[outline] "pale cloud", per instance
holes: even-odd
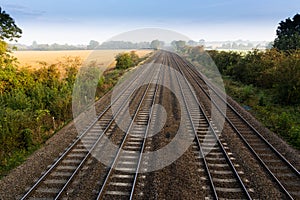
[[[35,10],[32,9],[25,6],[14,4],[4,4],[3,8],[5,9],[3,10],[8,10],[9,12],[9,14],[14,15],[16,17],[20,18],[25,17],[36,18],[42,16],[46,13],[45,11]]]

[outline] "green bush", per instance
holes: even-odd
[[[238,56],[235,61],[234,53],[230,52],[226,52],[210,51],[209,53],[216,63],[223,75],[223,80],[225,84],[226,92],[239,102],[252,108],[250,111],[270,129],[285,139],[295,147],[300,149],[299,137],[300,133],[299,129],[300,125],[299,119],[300,115],[300,50],[281,51],[274,49],[263,51],[254,51]]]
[[[230,52],[221,51],[221,52],[214,50],[213,51],[209,51],[208,50],[209,54],[214,61],[219,70],[221,74],[225,75],[229,75],[232,73],[231,70],[232,67],[237,65],[240,61],[242,58],[242,57],[241,53],[235,52],[230,51]]]
[[[27,151],[35,148],[41,144],[54,133],[55,128],[55,123],[60,124],[72,119],[71,100],[72,90],[78,68],[81,63],[76,59],[68,58],[62,69],[66,71],[63,76],[58,68],[61,63],[53,65],[48,65],[44,64],[40,69],[31,71],[26,69],[18,69],[14,62],[6,63],[2,63],[0,67],[0,147],[1,151],[0,156],[0,178],[2,173],[8,166],[14,166],[12,158],[16,155],[25,155]],[[25,154],[20,152],[25,151]]]
[[[116,59],[117,62],[116,67],[118,69],[126,69],[133,66],[134,64],[129,53],[122,53],[118,55],[117,54]]]
[[[23,129],[20,133],[20,137],[16,139],[19,139],[20,141],[21,146],[18,148],[22,149],[29,150],[29,148],[33,146],[34,142],[33,144],[33,133],[31,129],[27,128],[25,129]]]
[[[219,69],[222,75],[227,76],[234,80],[243,83],[241,84],[252,85],[264,89],[273,89],[275,94],[274,97],[274,101],[280,104],[289,105],[300,104],[300,50],[290,51],[288,53],[276,50],[275,48],[264,52],[256,50],[248,53],[242,56],[240,54],[232,52],[223,52],[211,51],[209,52]]]
[[[300,126],[292,126],[289,131],[290,138],[289,140],[292,144],[300,149]]]
[[[287,105],[291,105],[300,103],[300,51],[294,51],[287,55],[286,58],[282,59],[278,68],[274,72],[276,79],[274,80],[274,84],[277,95],[277,99],[279,103],[282,103]]]
[[[283,112],[275,117],[277,118],[275,122],[276,123],[275,128],[276,126],[277,131],[281,132],[288,131],[292,125],[293,121],[292,123],[292,116],[289,114],[285,112]]]
[[[11,62],[2,63],[0,58],[0,156],[0,178],[7,173],[7,171],[24,161],[25,157],[40,146],[60,128],[64,124],[72,119],[72,98],[82,98],[77,102],[90,101],[92,103],[113,87],[117,82],[119,77],[126,71],[125,68],[117,69],[110,69],[104,72],[102,77],[98,80],[101,71],[98,67],[94,67],[92,62],[90,66],[81,68],[81,73],[77,73],[81,63],[79,58],[68,57],[54,65],[47,65],[47,63],[40,63],[41,67],[37,70],[30,70],[18,68],[13,58],[9,58]],[[134,52],[125,54],[130,56],[130,68],[134,64],[138,64],[140,60]],[[73,94],[73,87],[79,87],[80,94]],[[84,105],[78,104],[79,108]],[[96,87],[96,95],[94,88]]]
[[[239,97],[241,101],[245,101],[251,97],[253,94],[254,96],[254,89],[252,85],[248,85],[244,86],[243,88],[241,88],[240,92]]]
[[[139,60],[139,58],[137,54],[133,51],[129,52],[131,53],[121,53],[116,56],[116,68],[119,69],[126,69],[134,66],[138,64]]]

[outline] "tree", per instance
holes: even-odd
[[[161,46],[161,42],[158,40],[153,40],[150,45],[151,48],[156,49],[160,48]]]
[[[33,41],[31,46],[33,49],[38,47],[38,43],[35,41]]]
[[[121,53],[117,55],[116,58],[116,68],[119,69],[126,69],[133,66],[134,64],[132,60],[131,55],[128,53]]]
[[[188,43],[188,45],[192,46],[196,46],[197,44],[197,42],[193,40],[189,40]]]
[[[298,14],[296,14],[293,18],[293,19],[288,18],[284,21],[282,21],[280,22],[276,32],[277,36],[277,37],[274,42],[274,47],[280,50],[287,50],[300,49],[300,15]]]
[[[130,53],[131,59],[134,65],[137,65],[138,64],[140,59],[139,58],[139,57],[136,53],[135,51],[131,51]]]
[[[91,50],[97,48],[99,46],[99,42],[94,40],[91,40],[88,46],[87,45],[87,49]]]
[[[200,39],[199,41],[199,45],[200,45],[204,46],[205,44],[205,40],[204,39]]]
[[[171,42],[171,44],[176,50],[181,51],[183,50],[186,45],[186,42],[182,40],[176,41],[175,40]]]
[[[270,42],[266,45],[266,49],[272,49],[273,45],[274,47],[274,42]]]
[[[121,53],[116,56],[116,68],[119,69],[126,69],[130,67],[132,67],[138,64],[140,60],[138,55],[134,52],[136,51],[132,51],[129,53]]]
[[[11,16],[4,11],[3,11],[1,7],[0,8],[0,39],[3,40],[8,39],[9,41],[13,41],[14,39],[19,38],[21,37],[22,31],[15,23],[14,19],[10,17]]]
[[[21,37],[21,34],[22,32],[20,28],[18,28],[13,19],[4,11],[3,11],[1,7],[0,8],[0,68],[4,66],[12,66],[9,64],[11,64],[15,61],[9,53],[10,51],[8,45],[4,40],[6,39],[10,41],[15,40],[13,39]]]

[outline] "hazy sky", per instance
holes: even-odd
[[[19,41],[20,43],[31,44],[34,40],[40,43],[59,43],[82,44],[88,43],[92,39],[100,41],[104,41],[123,32],[141,28],[159,28],[171,30],[178,32],[194,40],[204,39],[207,41],[214,41],[235,40],[239,39],[248,40],[265,40],[272,41],[275,37],[275,31],[279,22],[288,17],[292,17],[298,12],[300,12],[300,4],[299,0],[180,0],[148,0],[146,1],[140,0],[51,0],[47,1],[43,0],[1,0],[0,6],[15,19],[18,25],[23,31],[23,36]]]

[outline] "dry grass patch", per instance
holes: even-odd
[[[71,50],[69,51],[17,51],[13,52],[13,56],[15,56],[20,64],[19,66],[31,69],[37,69],[43,66],[43,64],[51,65],[52,64],[57,64],[66,60],[66,58],[75,57],[82,62],[86,64],[95,61],[98,65],[107,67],[108,66],[114,66],[114,60],[116,55],[125,51],[123,50],[94,50],[96,51],[88,50]],[[151,50],[136,50],[137,56],[142,57],[153,51]]]

